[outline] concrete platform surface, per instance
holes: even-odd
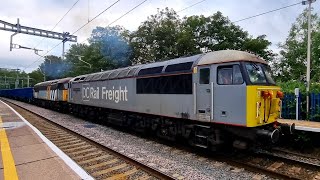
[[[296,130],[306,131],[315,132],[320,132],[320,122],[316,122],[303,120],[299,120],[283,119],[279,119],[278,121],[281,123],[285,123],[290,124],[295,123],[295,126]]]
[[[23,179],[42,180],[51,179],[63,180],[94,179],[89,175],[80,167],[75,163],[65,154],[47,139],[34,127],[5,103],[0,100],[0,148],[1,152],[0,157],[0,180],[4,179],[7,180]]]

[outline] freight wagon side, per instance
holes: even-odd
[[[32,102],[33,100],[33,88],[31,87],[26,87],[28,88],[11,89],[6,89],[0,90],[0,96],[21,101],[28,102]]]

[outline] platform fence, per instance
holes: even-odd
[[[320,122],[320,93],[310,93],[310,106],[309,115],[307,115],[306,110],[306,95],[300,93],[298,99],[298,105],[299,103],[298,110],[298,119],[301,120],[308,120],[313,121]],[[296,119],[296,99],[295,94],[285,94],[285,95],[282,101],[282,118],[285,119]]]

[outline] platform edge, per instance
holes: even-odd
[[[0,101],[1,102],[3,103],[8,107],[22,120],[41,138],[62,160],[81,178],[85,180],[93,180],[95,179],[91,176],[82,168],[76,163],[67,155],[62,151],[48,139],[36,128],[32,125],[17,112],[10,106],[6,103],[1,100]]]

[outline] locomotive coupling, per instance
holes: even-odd
[[[291,134],[293,134],[295,130],[295,123],[289,124],[285,123],[281,123],[277,122],[277,125],[279,129],[280,129],[282,134],[286,135]]]
[[[274,143],[277,142],[279,139],[280,133],[278,129],[275,129],[271,131],[270,130],[258,129],[256,132],[256,134],[259,138],[260,139],[264,140],[268,142],[272,141],[270,142]]]

